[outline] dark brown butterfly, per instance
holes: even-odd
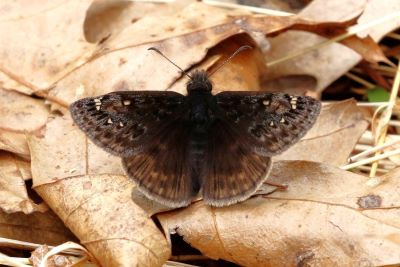
[[[271,156],[279,154],[298,141],[313,125],[320,111],[320,102],[308,96],[293,96],[282,93],[252,92],[223,92],[213,95],[211,82],[206,71],[194,71],[187,84],[187,97],[176,92],[160,91],[129,91],[113,92],[105,95],[78,100],[70,106],[72,117],[81,130],[96,144],[109,152],[122,158],[122,162],[129,177],[135,181],[139,189],[149,198],[171,207],[188,206],[200,190],[204,201],[211,206],[225,206],[242,201],[250,197],[266,179],[271,168]]]

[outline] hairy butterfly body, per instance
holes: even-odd
[[[102,96],[86,98],[74,102],[70,107],[72,117],[81,130],[95,143],[109,152],[122,158],[123,165],[129,177],[134,180],[140,190],[149,198],[171,207],[187,206],[200,191],[205,202],[213,206],[224,206],[245,200],[253,194],[266,179],[271,168],[271,156],[281,153],[301,138],[311,128],[320,111],[320,102],[307,96],[292,96],[281,93],[251,92],[224,92],[213,95],[211,83],[205,71],[195,71],[190,77],[187,87],[187,97],[176,92],[156,91],[135,91],[113,92]]]

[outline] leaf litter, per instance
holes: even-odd
[[[392,216],[399,213],[399,198],[395,196],[399,186],[396,180],[396,173],[386,175],[388,186],[374,192],[365,182],[365,177],[344,171],[332,166],[321,163],[302,161],[280,161],[274,165],[269,181],[280,184],[289,184],[288,190],[275,192],[264,197],[258,196],[235,206],[217,209],[199,202],[186,209],[159,215],[158,218],[166,233],[175,232],[183,236],[184,240],[207,256],[216,259],[220,258],[237,263],[242,266],[277,266],[284,263],[290,266],[307,263],[311,266],[337,266],[350,265],[357,266],[367,263],[372,266],[383,265],[399,261],[398,242],[393,242],[400,234],[399,223],[394,221]],[[385,199],[380,205],[360,207],[361,198],[369,197]],[[373,217],[369,213],[371,208],[375,213]],[[378,214],[385,214],[381,218]],[[305,259],[301,258],[309,254]]]
[[[324,88],[353,67],[362,57],[374,66],[393,58],[393,52],[387,53],[375,43],[400,24],[394,19],[370,30],[371,37],[351,37],[338,44],[327,44],[313,52],[277,63],[284,56],[322,41],[321,36],[331,38],[346,34],[346,28],[357,22],[361,24],[378,17],[378,13],[389,6],[391,12],[399,11],[400,7],[394,1],[386,0],[384,4],[345,1],[337,2],[320,18],[322,1],[316,0],[297,16],[280,17],[255,15],[242,9],[221,9],[201,3],[178,1],[172,4],[97,1],[32,3],[25,5],[22,1],[1,4],[0,32],[7,37],[0,41],[0,117],[0,192],[0,225],[14,225],[14,230],[0,227],[1,235],[16,240],[55,245],[77,240],[91,252],[93,263],[108,266],[162,266],[177,248],[169,234],[178,234],[205,257],[200,265],[205,265],[213,259],[222,259],[246,266],[343,265],[385,265],[399,263],[398,193],[398,168],[379,178],[379,182],[371,185],[360,167],[353,169],[355,173],[339,169],[360,146],[359,138],[364,141],[370,114],[353,100],[325,104],[316,125],[300,142],[274,160],[273,171],[261,193],[243,203],[224,208],[209,208],[199,199],[187,208],[173,211],[149,201],[140,194],[124,173],[119,159],[106,153],[91,143],[73,124],[67,110],[68,104],[77,99],[119,90],[171,90],[184,92],[185,78],[170,65],[146,49],[152,46],[158,47],[185,70],[200,68],[212,70],[238,46],[250,43],[255,48],[239,55],[213,77],[216,91],[233,90],[298,90],[303,94],[319,97]],[[288,78],[299,90],[269,81],[284,81]],[[32,177],[32,187],[40,196],[31,196],[29,182]],[[287,190],[278,190],[270,184],[287,185]],[[27,225],[36,225],[29,231],[24,231]],[[41,262],[42,257],[36,257],[35,266]],[[31,24],[29,33],[21,34]]]

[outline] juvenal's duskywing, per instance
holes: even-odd
[[[293,96],[282,93],[271,93],[255,91],[241,91],[223,92],[213,95],[211,82],[206,71],[194,71],[189,77],[186,96],[172,91],[119,91],[95,97],[84,98],[73,103],[70,107],[73,120],[92,141],[109,152],[122,158],[123,165],[127,173],[141,191],[149,198],[171,207],[187,206],[200,190],[206,203],[213,206],[225,206],[242,201],[250,197],[266,179],[271,168],[271,156],[279,154],[298,141],[313,125],[320,111],[320,102],[308,96]]]

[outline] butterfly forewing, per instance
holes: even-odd
[[[167,122],[169,122],[180,116],[180,112],[184,101],[184,96],[178,93],[173,92],[155,91],[119,91],[100,96],[81,99],[73,103],[70,108],[72,117],[81,130],[85,132],[92,141],[112,154],[123,157],[134,155],[142,151],[167,126]]]
[[[240,132],[235,129],[235,125],[228,121],[221,119],[214,122],[209,131],[206,172],[205,173],[205,178],[202,185],[203,194],[203,198],[206,203],[213,206],[226,206],[246,199],[252,195],[267,177],[271,167],[271,158],[253,153],[251,145],[245,137]]]
[[[242,132],[242,136],[250,139],[249,143],[253,151],[260,155],[267,156],[272,156],[283,152],[305,135],[314,123],[320,111],[320,102],[310,97],[304,96],[293,96],[281,93],[249,92],[222,92],[215,96],[219,108],[224,117],[238,129]]]

